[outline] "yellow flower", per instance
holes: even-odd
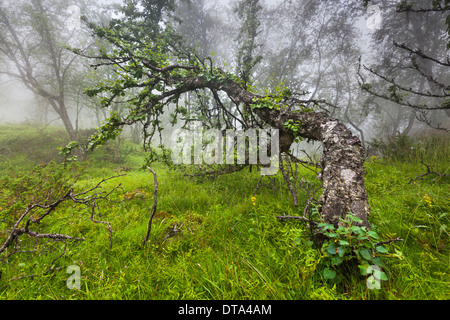
[[[424,198],[426,203],[428,204],[430,208],[432,208],[431,199],[429,195],[427,194],[425,194]]]
[[[252,195],[251,200],[253,204],[254,205],[255,205],[256,197],[253,196]]]
[[[371,156],[372,161],[373,160],[377,159],[377,156],[373,155],[374,156]]]

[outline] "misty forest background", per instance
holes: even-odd
[[[449,254],[449,176],[450,78],[448,1],[374,1],[232,0],[126,1],[123,8],[111,1],[2,0],[0,7],[0,299],[450,299]],[[193,55],[239,77],[251,91],[271,95],[286,89],[343,123],[359,137],[366,151],[365,180],[371,210],[370,224],[380,246],[372,248],[382,269],[379,289],[371,289],[366,282],[370,275],[349,265],[342,267],[337,252],[325,250],[312,241],[308,222],[282,219],[276,217],[314,215],[320,190],[319,172],[322,144],[299,140],[290,150],[298,161],[286,161],[285,168],[291,175],[289,184],[281,172],[274,176],[263,177],[254,165],[226,174],[195,166],[170,165],[161,144],[170,148],[173,129],[201,124],[207,127],[239,127],[238,117],[222,117],[215,99],[205,89],[187,93],[164,109],[157,119],[135,121],[111,140],[89,150],[98,128],[110,121],[112,115],[126,114],[132,97],[126,93],[113,101],[99,86],[113,92],[118,79],[116,65],[100,64],[98,55],[108,55],[118,49],[94,32],[92,25],[104,26],[138,16],[141,9],[152,19],[151,12],[142,8],[161,8],[156,25],[171,28]],[[73,264],[81,269],[80,289],[69,290],[66,269]],[[71,152],[65,147],[74,140],[82,147]],[[31,227],[21,218],[25,211],[32,217]],[[9,239],[11,229],[16,229],[17,237]],[[149,219],[154,212],[149,234]],[[233,111],[232,101],[225,101]],[[343,247],[349,243],[339,238]]]

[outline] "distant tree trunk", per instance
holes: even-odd
[[[78,137],[77,130],[75,130],[70,119],[67,109],[64,102],[60,99],[59,98],[58,103],[52,101],[51,105],[60,117],[68,134],[71,141],[78,141]],[[75,151],[75,155],[79,158],[77,159],[81,161],[85,161],[88,159],[84,150],[80,148]]]
[[[412,109],[410,115],[408,119],[408,123],[406,127],[401,134],[408,135],[412,128],[414,124],[416,117],[416,113],[418,112],[414,109]],[[421,92],[423,91],[425,84],[425,78],[422,78],[420,82],[418,91]],[[415,104],[417,105],[421,102],[422,98],[421,96],[417,96],[415,100]]]
[[[364,138],[364,133],[362,129],[358,127],[358,125],[353,122],[350,118],[349,113],[348,115],[349,110],[353,103],[352,97],[350,91],[349,94],[349,98],[348,103],[346,109],[344,113],[344,116],[347,121],[353,128],[359,132],[361,139],[360,137],[362,147],[364,148],[365,139]]]
[[[402,134],[407,136],[413,127],[415,121],[416,115],[416,110],[412,109],[414,110],[411,110],[410,115],[408,119],[408,123],[404,130],[403,130]]]
[[[121,140],[121,136],[119,133],[118,137],[117,137],[113,148],[114,148],[113,162],[116,163],[120,163],[121,159],[120,150]]]
[[[77,133],[73,126],[69,116],[66,109],[61,107],[58,113],[61,119],[68,134],[70,139],[73,141],[77,141]]]

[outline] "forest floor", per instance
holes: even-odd
[[[0,247],[5,242],[13,220],[20,216],[30,202],[47,201],[72,187],[76,193],[91,189],[104,178],[115,177],[104,182],[97,191],[108,192],[118,186],[109,196],[110,200],[98,200],[94,221],[108,221],[113,229],[111,240],[108,225],[90,220],[92,209],[69,201],[62,203],[38,225],[31,226],[35,231],[70,235],[84,240],[52,241],[23,236],[0,257],[0,299],[171,299],[228,299],[292,300],[297,299],[395,299],[450,299],[449,257],[450,253],[450,178],[434,174],[415,178],[427,172],[426,163],[432,171],[449,174],[450,162],[449,139],[428,137],[409,143],[422,150],[396,158],[368,157],[366,164],[366,183],[371,209],[370,223],[382,240],[400,238],[404,241],[389,243],[385,271],[388,279],[381,281],[381,289],[368,288],[366,276],[345,273],[334,282],[323,278],[323,253],[313,246],[306,223],[292,221],[281,222],[275,217],[281,215],[301,215],[308,196],[307,190],[299,189],[299,207],[294,207],[281,175],[262,178],[257,170],[246,170],[213,178],[193,178],[185,176],[181,171],[156,162],[151,165],[159,181],[157,209],[149,241],[143,245],[153,204],[154,183],[152,173],[141,168],[146,157],[139,146],[126,141],[120,147],[125,159],[115,164],[111,156],[113,143],[90,154],[88,162],[64,169],[56,146],[64,146],[64,135],[59,128],[40,129],[17,125],[1,125],[0,130]],[[71,290],[67,284],[69,266],[77,266],[80,272],[80,288]],[[315,187],[319,183],[311,170],[300,167],[298,175]],[[12,253],[16,244],[20,250],[2,261],[6,254]]]

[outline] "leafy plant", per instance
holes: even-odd
[[[299,135],[301,129],[301,125],[302,125],[300,121],[295,121],[291,119],[288,120],[288,121],[284,123],[284,126],[294,134],[295,138],[295,142],[297,142],[297,143],[303,140]]]
[[[254,98],[252,108],[255,109],[260,108],[264,108],[280,110],[284,105],[287,100],[292,97],[293,93],[290,89],[284,86],[284,84],[280,84],[273,89],[275,90],[264,89],[264,96],[260,98]],[[311,110],[306,110],[309,111]]]
[[[324,242],[321,249],[324,254],[326,267],[323,271],[323,275],[325,279],[332,279],[336,277],[336,269],[340,266],[345,263],[357,262],[362,276],[367,276],[375,266],[380,267],[385,267],[383,256],[387,254],[388,250],[383,245],[378,243],[379,237],[376,232],[358,224],[362,223],[362,220],[352,214],[348,214],[344,219],[340,218],[341,224],[336,230],[334,225],[322,222],[318,225],[324,235],[328,236],[328,240]],[[387,280],[387,276],[384,272],[380,271],[379,275],[379,279],[383,280]]]

